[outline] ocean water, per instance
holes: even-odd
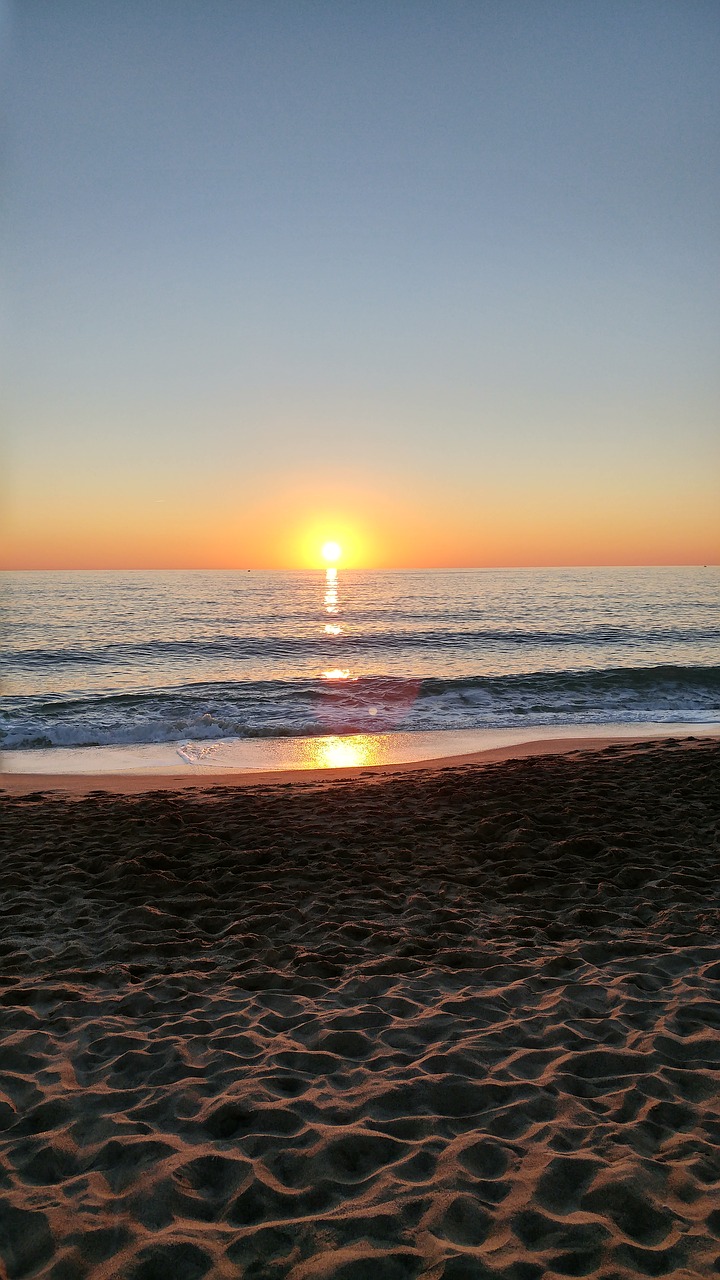
[[[359,572],[339,570],[308,572],[48,572],[3,574],[4,650],[0,704],[0,747],[5,751],[172,742],[191,761],[214,741],[480,729],[526,729],[575,725],[710,724],[720,721],[720,569],[682,568]]]

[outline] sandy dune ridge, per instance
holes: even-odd
[[[171,1279],[197,1277],[498,1280],[587,1275],[610,1280],[633,1276],[705,1277],[720,1273],[720,839],[720,745],[669,742],[347,782],[69,798],[43,795],[4,799],[0,888],[0,1256],[7,1277]]]

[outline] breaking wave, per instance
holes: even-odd
[[[651,666],[454,678],[401,679],[384,676],[329,680],[317,679],[207,682],[138,691],[85,695],[6,697],[0,717],[0,745],[4,750],[170,742],[189,737],[199,740],[415,730],[469,729],[583,723],[720,722],[720,666]]]

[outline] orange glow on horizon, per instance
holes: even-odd
[[[664,494],[662,503],[641,488],[612,491],[591,479],[582,486],[564,482],[556,491],[547,485],[532,486],[509,497],[501,487],[480,484],[470,497],[460,488],[456,491],[355,471],[351,477],[299,470],[240,507],[234,489],[198,505],[179,493],[154,503],[143,490],[92,489],[75,493],[49,489],[22,505],[13,493],[4,507],[0,567],[9,569],[108,570],[304,570],[324,573],[336,567],[321,552],[328,542],[341,547],[340,572],[364,570],[717,564],[720,557],[716,492],[710,479],[691,494],[681,490]],[[327,613],[337,612],[337,601],[326,601]]]

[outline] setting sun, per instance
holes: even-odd
[[[337,561],[342,556],[342,549],[339,543],[335,541],[327,541],[322,547],[322,554],[325,560],[331,562]]]

